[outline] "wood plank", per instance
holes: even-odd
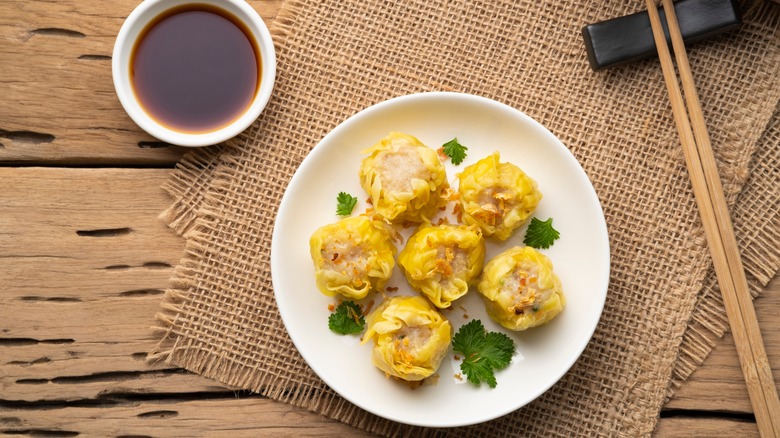
[[[718,341],[714,350],[701,366],[692,374],[690,378],[676,393],[675,397],[666,404],[665,409],[711,410],[725,412],[748,412],[752,411],[732,336],[728,334]],[[780,384],[780,276],[776,276],[755,302],[756,312],[776,384]]]
[[[0,168],[0,177],[5,182],[0,198],[4,212],[0,219],[0,226],[3,230],[3,257],[12,259],[13,264],[21,263],[20,273],[32,268],[27,262],[36,264],[35,256],[56,259],[55,267],[61,267],[60,273],[70,270],[85,271],[78,274],[86,280],[96,275],[140,280],[151,273],[161,273],[156,279],[166,278],[171,265],[177,262],[183,249],[183,240],[158,219],[159,213],[172,201],[160,187],[168,178],[170,171],[154,169],[57,169],[35,168]],[[22,289],[36,287],[23,281],[16,281]]]
[[[0,282],[4,287],[4,299],[20,300],[29,307],[42,299],[63,304],[69,300],[89,300],[101,297],[139,296],[140,292],[164,288],[174,266],[182,256],[184,240],[172,231],[157,217],[171,199],[159,188],[169,175],[169,170],[0,168],[0,176],[5,184],[0,199],[3,213],[0,217],[0,232],[2,239],[0,254],[6,268],[0,271]]]
[[[701,438],[724,437],[730,436],[743,438],[758,437],[759,433],[755,423],[730,419],[710,418],[689,418],[681,417],[679,418],[662,418],[659,422],[654,435],[657,438]]]
[[[12,162],[75,165],[173,165],[187,149],[162,144],[139,129],[123,110],[114,92],[111,74],[111,56],[115,38],[125,18],[140,1],[126,0],[111,2],[86,2],[79,0],[69,0],[58,2],[30,2],[22,0],[0,1],[0,64],[2,71],[0,78],[0,149],[0,162]],[[249,0],[268,25],[272,21],[283,0]]]
[[[316,414],[266,399],[253,398],[213,399],[174,402],[142,402],[103,407],[70,407],[52,410],[32,409],[10,409],[0,413],[0,432],[14,435],[25,432],[29,435],[47,436],[57,432],[59,436],[76,436],[75,434],[91,436],[154,436],[177,437],[214,436],[246,437],[309,436],[330,437],[337,436],[353,438],[370,436],[343,424]]]

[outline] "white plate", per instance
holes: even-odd
[[[295,173],[280,204],[272,241],[271,266],[275,294],[280,314],[292,340],[307,363],[324,382],[349,401],[370,412],[394,421],[420,426],[441,427],[469,425],[496,418],[528,404],[558,381],[580,356],[597,326],[606,297],[610,262],[606,225],[601,206],[588,177],[568,149],[543,126],[516,109],[485,98],[455,93],[422,93],[388,100],[355,114],[332,131],[312,150]],[[472,291],[443,313],[450,320],[455,331],[466,322],[478,317],[489,331],[504,331],[514,340],[518,353],[509,367],[496,373],[498,384],[495,389],[460,382],[453,376],[460,371],[455,360],[445,360],[440,368],[438,383],[413,389],[383,375],[370,361],[371,342],[360,346],[357,336],[341,336],[328,331],[328,305],[336,301],[318,292],[307,240],[319,226],[336,221],[336,195],[343,190],[359,198],[353,216],[365,210],[367,194],[359,187],[358,171],[363,151],[392,130],[412,134],[434,150],[455,137],[468,148],[468,156],[460,166],[447,164],[449,182],[456,187],[456,173],[498,149],[502,161],[513,162],[538,182],[543,198],[534,216],[544,220],[551,216],[562,237],[550,248],[542,251],[550,258],[562,282],[567,303],[562,313],[547,325],[516,334],[503,329],[488,318],[477,292]],[[488,242],[487,258],[509,247],[521,244],[526,229],[522,227],[505,243]],[[388,286],[398,286],[401,294],[414,294],[397,266]]]

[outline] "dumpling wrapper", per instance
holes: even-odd
[[[391,230],[384,222],[363,216],[354,216],[321,227],[314,232],[310,238],[310,252],[314,265],[317,288],[325,295],[332,296],[339,294],[349,298],[362,299],[370,292],[382,289],[392,274],[395,263],[394,257],[397,251],[393,243]]]
[[[429,225],[421,225],[418,229],[407,241],[406,245],[399,254],[398,263],[402,268],[409,284],[417,291],[423,294],[438,308],[449,308],[453,301],[465,295],[478,277],[482,269],[486,250],[481,231],[475,226],[453,225],[446,224],[437,226]]]
[[[373,340],[372,361],[376,367],[388,375],[402,380],[414,382],[422,380],[434,374],[447,354],[450,346],[452,331],[450,323],[423,297],[398,296],[386,300],[367,317],[367,330],[363,338],[363,343]]]
[[[500,163],[500,154],[497,152],[465,168],[459,175],[459,190],[464,223],[478,225],[486,236],[505,240],[532,215],[542,198],[542,194],[537,188],[537,183],[513,163]]]
[[[361,152],[369,155],[362,160],[359,175],[361,185],[371,198],[376,213],[387,221],[397,223],[405,220],[413,222],[426,222],[437,213],[438,209],[446,203],[442,193],[449,188],[445,169],[438,156],[437,152],[425,145],[413,136],[396,132],[392,132],[370,148]]]
[[[553,270],[553,265],[547,257],[531,247],[513,247],[492,258],[484,267],[477,289],[484,298],[487,312],[492,319],[506,328],[516,332],[547,323],[562,311],[565,303],[561,282]]]

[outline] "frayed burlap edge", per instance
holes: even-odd
[[[194,226],[197,216],[197,211],[202,202],[202,195],[207,190],[213,178],[213,174],[221,151],[224,149],[221,145],[210,148],[188,152],[177,164],[169,179],[162,187],[174,200],[170,206],[159,215],[161,219],[179,234],[183,235]]]

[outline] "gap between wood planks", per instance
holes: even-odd
[[[108,163],[66,163],[39,161],[0,161],[0,168],[27,168],[31,167],[50,168],[85,169],[169,169],[173,170],[176,164],[160,163],[129,163],[118,165],[114,162]]]

